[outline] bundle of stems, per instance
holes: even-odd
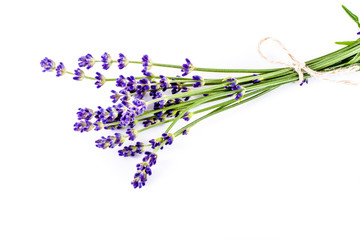
[[[53,60],[46,58],[40,62],[44,72],[56,71],[58,77],[67,74],[73,75],[73,79],[79,81],[84,79],[95,80],[95,85],[99,88],[107,82],[115,82],[117,89],[112,91],[111,97],[113,105],[105,108],[99,107],[95,110],[88,108],[79,108],[77,114],[79,122],[75,123],[74,130],[81,132],[104,129],[113,130],[115,134],[95,140],[96,146],[103,149],[108,148],[120,147],[127,141],[134,141],[140,133],[162,125],[168,125],[162,135],[154,139],[150,139],[148,143],[140,142],[126,146],[119,150],[119,155],[125,157],[135,156],[144,153],[143,161],[137,165],[137,170],[131,184],[136,188],[144,186],[152,172],[151,167],[156,164],[157,152],[166,145],[171,145],[176,137],[187,134],[192,127],[207,118],[255,99],[285,84],[299,81],[299,73],[290,67],[269,69],[225,69],[203,68],[195,67],[187,58],[185,64],[181,65],[164,64],[151,61],[148,55],[144,55],[141,61],[132,61],[127,59],[124,54],[119,53],[119,59],[113,61],[109,54],[105,53],[100,59],[94,59],[90,53],[79,58],[79,68],[71,72],[67,71],[63,63],[57,66]],[[306,62],[307,67],[318,72],[326,72],[360,65],[360,39],[354,41],[336,42],[346,46],[336,51]],[[86,76],[82,69],[89,69],[98,63],[102,64],[102,69],[107,70],[114,64],[118,64],[118,68],[122,69],[129,64],[139,64],[143,65],[142,76],[138,76],[106,78],[101,73],[97,72],[95,77]],[[187,76],[194,72],[231,73],[249,73],[245,76],[222,78],[203,78],[198,75]],[[181,69],[182,76],[166,76],[162,75],[156,76],[149,71],[153,67]],[[175,124],[181,120],[189,121],[186,125],[174,130]],[[354,21],[360,26],[358,18],[343,6],[345,10]],[[299,85],[306,83],[311,76],[304,71],[304,79]]]

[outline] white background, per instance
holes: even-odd
[[[78,107],[110,106],[109,92],[113,87],[111,83],[98,90],[91,81],[76,82],[69,76],[57,78],[54,73],[42,73],[39,63],[46,56],[57,62],[62,61],[70,71],[76,68],[78,57],[87,53],[99,57],[106,51],[116,57],[120,51],[130,59],[139,61],[143,54],[149,54],[154,62],[182,64],[187,56],[197,67],[240,68],[267,68],[278,67],[264,61],[256,54],[257,43],[262,37],[271,36],[279,38],[298,59],[305,61],[340,48],[332,42],[356,39],[359,29],[341,9],[343,3],[360,16],[360,3],[356,1],[285,1],[226,1],[38,1],[3,1],[0,5],[1,35],[1,73],[0,102],[1,106],[0,197],[0,239],[108,239],[360,239],[360,155],[359,151],[360,121],[360,88],[313,79],[305,87],[289,84],[253,102],[210,118],[191,129],[190,135],[178,139],[159,154],[158,162],[145,188],[134,190],[130,184],[138,159],[120,158],[115,150],[101,150],[94,147],[94,141],[103,134],[107,136],[109,132],[79,134],[72,130]],[[130,66],[122,72],[126,75],[139,72],[141,66]],[[164,128],[146,133],[147,138],[158,137]],[[359,80],[360,74],[347,74],[337,78]],[[164,73],[164,69],[153,68],[156,74]],[[120,74],[113,66],[114,76]],[[172,75],[178,74],[179,70],[172,70]],[[99,64],[90,74],[100,69]]]

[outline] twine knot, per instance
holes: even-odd
[[[304,72],[308,73],[311,77],[314,77],[322,79],[339,83],[342,83],[350,85],[359,85],[356,83],[354,83],[348,80],[335,80],[324,78],[323,75],[330,75],[340,73],[350,72],[354,72],[360,70],[360,66],[356,65],[346,68],[342,68],[331,71],[324,72],[320,72],[313,70],[307,66],[305,62],[301,62],[296,59],[285,47],[280,41],[271,37],[267,37],[260,40],[260,41],[258,45],[258,51],[260,56],[267,61],[271,63],[275,63],[284,65],[290,68],[292,68],[298,73],[299,77],[299,83],[302,84],[304,80]],[[268,58],[262,53],[261,48],[262,44],[267,40],[271,40],[277,43],[284,51],[289,56],[292,61],[288,63],[286,62],[276,60],[272,60]]]

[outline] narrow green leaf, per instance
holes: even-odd
[[[339,42],[335,42],[335,44],[341,45],[345,45],[349,46],[354,44],[356,41],[343,41]]]
[[[342,7],[346,12],[357,24],[360,29],[360,27],[359,18],[347,8],[343,5],[342,6]]]
[[[348,63],[348,64],[352,64],[356,63],[360,61],[360,53],[357,53]]]

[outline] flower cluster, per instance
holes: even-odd
[[[104,70],[108,70],[110,67],[112,63],[112,59],[110,55],[109,54],[105,52],[101,57],[101,60],[103,64],[102,65],[102,66]]]
[[[55,66],[55,62],[53,60],[49,59],[46,56],[40,63],[41,67],[43,68],[43,72],[51,72],[56,68]]]
[[[75,69],[74,73],[75,77],[73,77],[74,80],[81,81],[84,79],[85,75],[85,73],[79,68],[77,69]]]
[[[141,188],[143,185],[144,187],[147,180],[147,177],[151,175],[152,174],[151,167],[156,164],[157,156],[156,154],[148,151],[145,152],[145,157],[144,157],[142,162],[136,165],[137,169],[137,171],[134,176],[134,180],[130,183],[132,184],[134,188]]]
[[[66,72],[66,70],[64,65],[61,61],[60,63],[56,68],[56,74],[57,72],[56,76],[59,77],[65,74]]]
[[[88,55],[83,56],[78,59],[79,63],[78,62],[79,67],[86,67],[86,69],[88,69],[92,68],[95,63],[95,60],[91,54],[86,54]]]
[[[194,67],[190,60],[187,58],[185,59],[186,63],[182,65],[184,67],[180,70],[183,72],[182,76],[185,76],[192,72],[194,69]]]
[[[99,88],[104,85],[105,81],[106,83],[106,78],[101,73],[97,72],[96,73],[96,77],[94,78],[98,80],[95,82],[96,87]]]
[[[120,53],[119,55],[119,59],[117,60],[119,64],[118,63],[118,68],[121,69],[125,68],[128,64],[129,62],[125,56],[124,54]]]
[[[95,111],[89,108],[79,108],[77,114],[79,122],[75,123],[74,128],[75,131],[81,131],[79,132],[89,131],[93,129],[97,131],[103,128],[108,129],[122,129],[126,127],[133,128],[136,124],[136,117],[140,115],[144,112],[146,108],[146,104],[144,101],[137,99],[132,99],[128,98],[121,101],[121,102],[109,107],[105,108],[99,106],[97,110]],[[136,134],[135,132],[131,134],[131,139],[135,139]],[[92,119],[95,119],[95,122],[91,122]]]

